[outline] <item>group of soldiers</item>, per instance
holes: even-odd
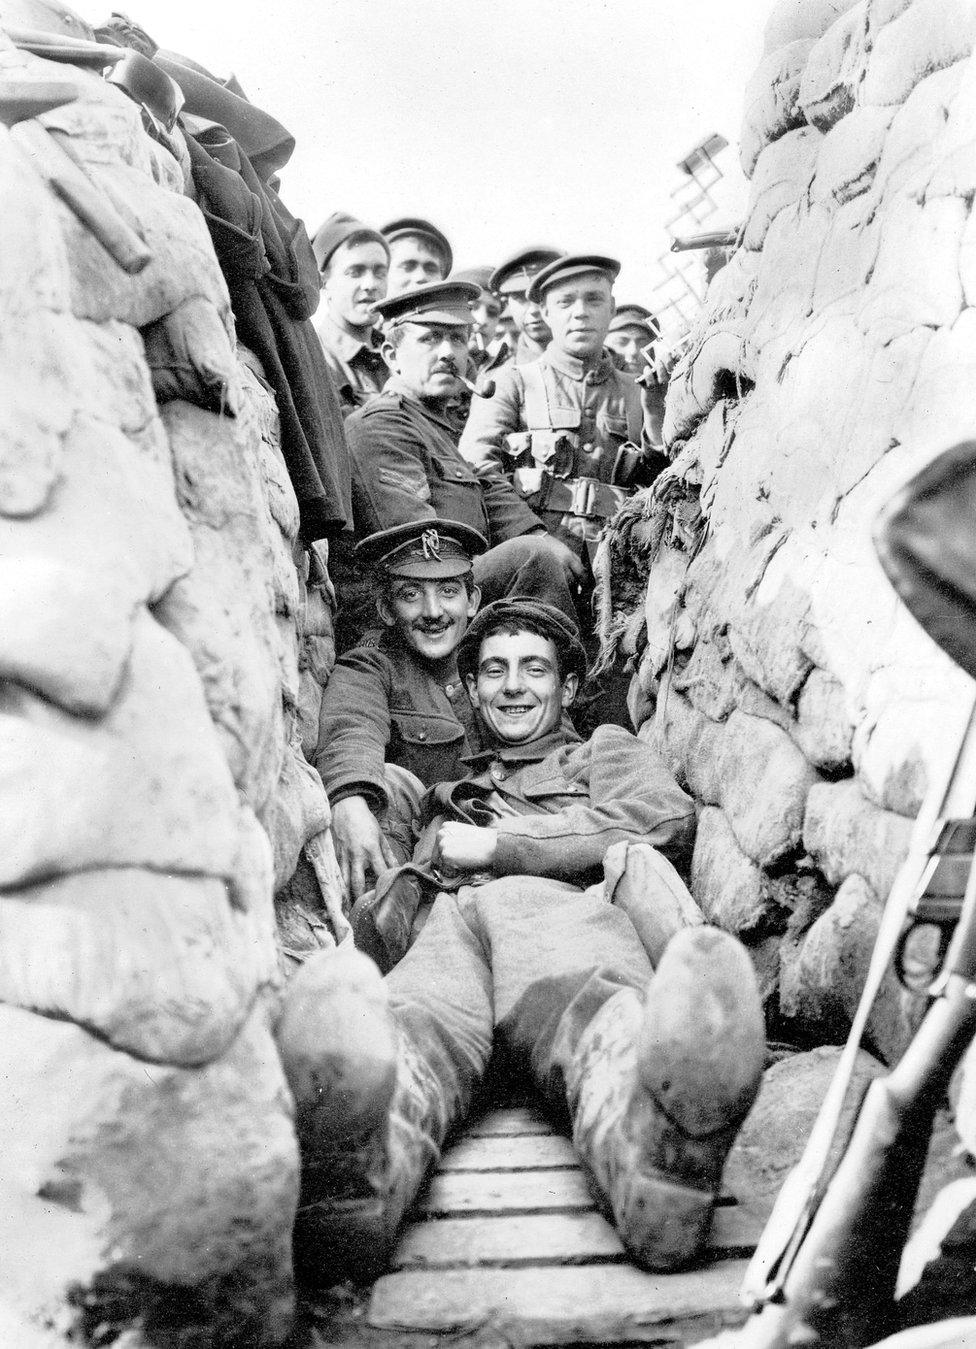
[[[762,1008],[748,956],[734,939],[704,923],[676,868],[687,862],[695,826],[694,806],[655,751],[622,726],[602,723],[584,740],[571,719],[587,674],[586,611],[592,545],[625,496],[660,471],[659,386],[642,351],[656,334],[646,309],[613,305],[619,264],[608,256],[529,247],[495,268],[451,275],[451,246],[430,222],[403,218],[377,231],[346,215],[332,215],[313,237],[324,290],[318,332],[343,404],[352,468],[355,545],[329,559],[340,603],[340,655],[323,698],[316,764],[330,799],[337,856],[351,903],[354,941],[311,957],[291,980],[278,1036],[296,1099],[304,1166],[299,1223],[319,1277],[376,1275],[390,1256],[398,1229],[450,1130],[463,1120],[494,1051],[535,1084],[569,1130],[598,1195],[636,1262],[666,1270],[693,1262],[706,1239],[726,1155],[759,1087],[764,1053]],[[511,338],[495,336],[504,305],[515,327]]]

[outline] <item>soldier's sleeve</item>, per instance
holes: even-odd
[[[362,647],[346,652],[336,664],[323,695],[320,712],[318,740],[314,762],[332,804],[350,795],[363,795],[376,810],[388,802],[384,774],[385,756],[391,733],[389,706],[392,671],[388,657],[378,649]]]
[[[358,537],[414,520],[433,518],[435,514],[423,461],[422,449],[410,424],[395,405],[388,408],[368,409],[353,415],[345,423],[352,472],[355,527]]]
[[[490,527],[491,543],[495,544],[533,532],[545,530],[542,522],[521,497],[510,482],[496,470],[485,469],[478,474]]]
[[[694,831],[695,815],[692,799],[682,791],[660,758],[633,735],[618,726],[603,726],[574,754],[574,776],[581,791],[579,800],[548,813],[501,818],[496,826],[498,841],[494,869],[497,875],[537,875],[570,880],[598,870],[608,849],[616,842],[647,842],[673,861],[685,857]]]
[[[491,398],[472,397],[470,413],[459,443],[459,450],[478,473],[497,471],[504,475],[508,468],[505,452],[506,436],[522,429],[521,383],[515,367],[498,372],[496,379],[496,390]]]

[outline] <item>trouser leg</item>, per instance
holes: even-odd
[[[702,925],[705,921],[704,915],[674,867],[661,852],[647,843],[620,843],[612,845],[604,859],[606,897],[629,917],[655,969],[670,939],[684,927]]]
[[[341,953],[330,953],[310,975],[308,964],[301,973],[307,982],[317,974],[321,988],[318,1005],[308,995],[294,1013],[305,1041],[314,1040],[315,1071],[300,1075],[283,1055],[298,1104],[298,1125],[303,1157],[303,1182],[296,1233],[296,1261],[303,1274],[321,1280],[376,1277],[388,1263],[403,1218],[438,1157],[445,1135],[465,1114],[492,1052],[492,1011],[490,977],[480,936],[464,917],[454,896],[439,896],[422,936],[384,981],[360,952],[344,958],[369,964],[375,984],[356,970],[337,1009],[334,992]],[[375,1049],[389,1042],[389,1068]],[[372,1100],[361,1101],[363,1084],[373,1085]],[[382,991],[381,1008],[376,1004],[376,984]]]
[[[388,801],[378,818],[382,832],[393,850],[399,865],[408,862],[411,858],[416,837],[420,803],[426,789],[420,779],[408,770],[397,765],[386,763],[383,772]]]
[[[622,911],[607,902],[601,886],[582,891],[566,883],[535,877],[510,877],[489,883],[475,892],[481,926],[487,940],[494,992],[496,1035],[515,1063],[525,1065],[555,1111],[566,1114],[566,1083],[578,1040],[601,1007],[623,989],[643,990],[651,974],[651,965],[631,922]]]
[[[576,581],[565,560],[554,549],[548,537],[540,534],[523,536],[500,543],[473,561],[474,578],[481,591],[483,605],[504,597],[518,595],[530,597],[550,604],[564,612],[575,623],[579,622],[575,601]]]
[[[706,1238],[727,1152],[759,1088],[763,1055],[762,1011],[749,958],[739,943],[718,929],[697,925],[679,931],[667,945],[656,973],[630,920],[597,886],[586,892],[538,878],[507,878],[481,888],[479,903],[493,974],[497,1035],[529,1069],[554,1106],[561,1105],[571,1123],[574,1143],[606,1212],[637,1262],[653,1268],[673,1268],[693,1260]]]

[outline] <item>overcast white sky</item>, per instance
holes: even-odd
[[[604,250],[623,259],[618,299],[653,303],[657,256],[667,247],[663,221],[673,212],[669,195],[680,179],[674,164],[696,143],[715,130],[734,143],[720,162],[733,172],[743,90],[762,53],[762,30],[774,0],[263,0],[75,0],[74,7],[90,22],[102,21],[117,4],[163,45],[191,56],[221,75],[235,73],[251,99],[272,113],[296,135],[298,148],[283,177],[282,196],[312,231],[331,210],[344,209],[378,226],[396,215],[422,215],[437,222],[453,242],[456,266],[495,262],[525,243]],[[738,210],[743,195],[737,189],[728,205]]]

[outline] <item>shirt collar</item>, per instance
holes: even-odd
[[[578,382],[582,382],[587,372],[579,359],[560,351],[552,344],[547,348],[543,358],[552,368]],[[590,382],[597,384],[605,382],[610,376],[615,368],[606,353],[602,352],[597,362],[589,373]]]
[[[547,346],[530,338],[520,331],[515,348],[515,353],[519,364],[523,364],[530,360],[537,360],[546,350]]]
[[[329,344],[341,360],[348,365],[362,351],[373,353],[378,352],[383,342],[382,334],[378,328],[371,329],[368,340],[364,341],[355,337],[338,324],[327,309],[323,316],[321,326],[328,329]]]
[[[427,418],[447,430],[455,442],[458,434],[457,427],[453,426],[442,409],[435,402],[423,400],[417,397],[416,393],[405,384],[399,376],[391,374],[384,384],[384,392],[391,392],[409,401]]]
[[[564,715],[560,725],[543,737],[520,745],[503,745],[486,749],[463,757],[463,761],[477,771],[485,770],[493,761],[500,760],[505,763],[522,765],[539,762],[555,750],[581,743],[581,738]]]

